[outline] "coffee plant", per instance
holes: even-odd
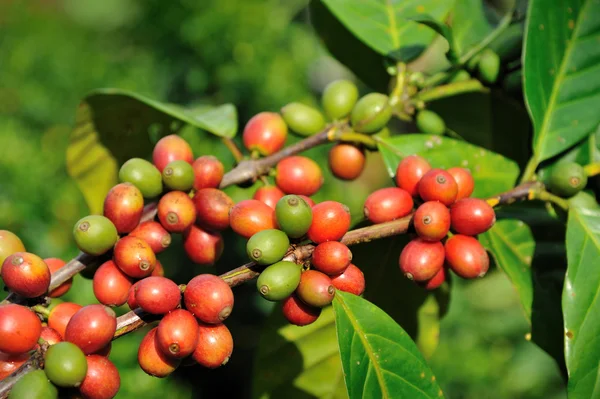
[[[226,324],[239,313],[235,292],[239,285],[255,285],[258,300],[277,303],[273,314],[286,324],[267,322],[256,356],[254,397],[285,397],[277,371],[285,367],[286,351],[273,337],[280,332],[295,341],[321,334],[338,342],[333,351],[320,341],[299,343],[312,364],[291,378],[306,397],[435,398],[445,397],[426,360],[436,348],[440,323],[457,280],[483,279],[492,267],[500,268],[513,284],[531,331],[526,337],[553,357],[562,372],[569,398],[598,398],[600,271],[595,263],[600,255],[600,208],[597,201],[600,154],[597,138],[600,100],[600,2],[594,0],[531,1],[494,7],[477,0],[438,1],[312,0],[309,7],[310,20],[326,47],[365,84],[341,78],[330,83],[311,105],[293,98],[278,110],[263,110],[239,127],[234,104],[187,106],[161,102],[119,89],[98,89],[87,96],[79,106],[66,155],[68,171],[84,195],[91,213],[73,225],[73,241],[82,253],[68,262],[29,253],[18,236],[7,230],[0,230],[0,276],[9,293],[0,305],[0,398],[82,397],[96,399],[116,397],[121,383],[119,371],[109,358],[114,340],[140,329],[145,333],[136,354],[141,370],[162,379],[189,365],[211,369],[227,367],[238,340]],[[76,273],[92,280],[96,305],[54,301],[69,291]],[[165,251],[180,250],[197,268],[186,282],[167,277],[170,265],[160,255]],[[481,130],[470,106],[486,100],[495,125]],[[370,183],[368,196],[359,199],[349,183],[341,196],[331,195],[327,188],[342,182]],[[225,264],[227,251],[238,251],[248,259],[244,265]],[[382,164],[387,176],[373,176],[370,166]],[[528,112],[532,125],[516,128]],[[426,306],[434,312],[429,319],[418,316]]]

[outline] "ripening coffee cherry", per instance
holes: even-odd
[[[291,156],[284,159],[277,164],[276,171],[276,184],[281,190],[287,194],[293,194],[310,196],[316,193],[321,187],[323,183],[323,177],[322,172],[318,164],[311,159],[303,156]]]
[[[203,274],[195,277],[188,283],[184,295],[185,308],[203,323],[216,324],[223,322],[231,314],[234,303],[234,297],[231,288],[220,277],[209,274]]]
[[[85,377],[87,372],[87,365],[86,356],[78,346],[70,342],[61,342],[49,347],[45,355],[44,371],[51,382],[60,387],[77,387],[81,384]]]
[[[279,228],[287,234],[291,238],[300,238],[306,234],[312,222],[312,211],[311,206],[301,196],[293,195],[288,195],[281,198],[277,203],[275,207],[275,214]]]
[[[0,275],[6,286],[13,292],[26,298],[33,298],[38,297],[46,293],[50,284],[51,273],[46,263],[39,256],[26,252],[17,252],[6,258],[0,271]]]
[[[76,244],[81,251],[94,256],[98,256],[104,254],[114,246],[118,238],[118,233],[114,224],[106,217],[98,215],[90,215],[81,219],[75,224],[73,232]]]
[[[163,190],[161,173],[152,163],[140,158],[132,158],[125,162],[121,167],[119,171],[119,180],[122,182],[128,182],[134,184],[141,192],[144,198],[151,199],[156,197],[161,194]]]
[[[138,237],[127,236],[120,239],[115,246],[113,259],[116,265],[127,275],[134,278],[143,278],[149,276],[152,272],[156,263],[156,257],[149,244]]]
[[[199,364],[207,368],[213,369],[226,364],[230,359],[233,349],[233,339],[229,330],[224,324],[206,324],[200,322],[198,332],[198,342],[195,350],[192,355],[193,359]]]
[[[472,193],[474,189],[475,182],[471,173],[468,169],[459,167],[454,167],[446,170],[453,177],[457,184],[458,190],[456,200],[457,201],[461,199],[469,197]]]
[[[280,150],[285,144],[288,129],[286,124],[282,117],[277,113],[271,112],[261,112],[250,119],[247,123],[243,132],[243,143],[247,150],[251,152],[257,151],[261,156],[268,156]]]
[[[59,332],[52,328],[47,326],[43,326],[39,337],[50,345],[54,345],[55,344],[63,341],[62,337]],[[35,348],[38,349],[39,345]]]
[[[489,268],[489,257],[486,251],[481,244],[476,238],[460,234],[456,234],[447,240],[445,244],[445,253],[446,261],[451,270],[458,275],[466,279],[471,279],[484,276],[487,272]]]
[[[120,376],[117,368],[110,360],[103,356],[97,355],[90,355],[86,357],[87,365],[87,372],[85,378],[79,387],[79,391],[83,394],[86,399],[113,399],[117,394],[120,387]]]
[[[291,295],[298,286],[301,276],[301,266],[293,262],[287,261],[281,261],[267,267],[259,276],[257,280],[257,288],[262,297],[270,301],[280,301]]]
[[[120,306],[126,303],[129,294],[129,290],[133,284],[132,279],[127,276],[111,259],[100,266],[94,275],[93,282],[93,290],[95,296],[101,304],[108,306]]]
[[[141,280],[135,289],[135,300],[138,306],[148,313],[155,314],[165,314],[175,309],[180,305],[181,297],[181,292],[177,284],[168,278],[155,276],[151,276]]]
[[[486,83],[495,83],[498,77],[500,71],[500,67],[501,61],[499,56],[492,49],[486,49],[481,52],[477,66],[478,72],[481,80]]]
[[[169,356],[180,359],[192,354],[196,348],[198,341],[198,322],[194,315],[188,311],[183,309],[175,309],[163,317],[158,326],[156,337],[156,341],[160,350]]]
[[[131,183],[121,183],[111,188],[105,199],[103,208],[104,212],[104,216],[108,218],[114,225],[120,234],[131,232],[139,223],[143,212],[144,204],[144,200],[141,191]]]
[[[244,238],[249,238],[256,233],[263,230],[276,228],[275,212],[273,208],[257,200],[243,200],[232,207],[229,214],[229,222],[233,231]]]
[[[308,270],[302,273],[299,285],[296,290],[296,293],[299,299],[310,306],[318,307],[322,308],[328,305],[332,302],[335,295],[335,288],[332,283],[330,277],[325,274],[315,270]]]
[[[26,252],[25,248],[20,238],[13,233],[7,230],[0,230],[0,268],[5,259],[10,255],[16,252]]]
[[[312,208],[316,203],[309,197],[305,195],[297,195],[301,198]]]
[[[283,119],[291,131],[302,136],[311,136],[323,130],[325,126],[325,120],[321,112],[314,108],[304,104],[296,102],[288,104],[281,109],[281,112]]]
[[[229,214],[232,208],[235,204],[233,200],[224,192],[215,188],[205,188],[197,191],[192,199],[194,203],[196,211],[196,223],[201,226],[208,229],[220,231],[228,228],[230,224],[230,218]]]
[[[410,241],[404,248],[401,253],[399,260],[400,269],[407,278],[418,282],[428,280],[435,276],[443,266],[444,262],[444,246],[440,241],[432,242],[426,241],[420,238],[417,238]]]
[[[458,233],[466,235],[473,236],[486,232],[494,225],[496,218],[494,210],[485,200],[474,198],[466,198],[456,202],[450,209],[452,229]]]
[[[201,265],[210,266],[216,263],[223,253],[224,247],[224,242],[220,232],[210,232],[194,225],[192,225],[183,233],[183,243],[184,249],[189,259],[193,262]]]
[[[312,208],[313,218],[311,225],[307,233],[308,238],[312,241],[317,244],[328,241],[339,241],[346,233],[350,229],[351,218],[349,209],[344,205],[335,201],[325,201],[316,205]]]
[[[148,244],[149,244],[153,252],[156,254],[163,252],[171,243],[171,236],[169,232],[165,230],[160,223],[153,221],[146,221],[137,226],[128,236],[140,238]]]
[[[359,177],[364,169],[366,159],[364,150],[353,145],[344,143],[339,143],[332,147],[329,152],[328,159],[329,166],[334,176],[343,180],[353,180]]]
[[[112,342],[109,342],[109,343],[99,350],[93,353],[93,355],[97,355],[105,357],[109,357],[112,347]]]
[[[79,310],[72,316],[67,325],[65,332],[64,339],[75,344],[86,354],[92,354],[102,349],[111,342],[116,330],[116,315],[113,310],[103,305],[97,304],[85,306]]]
[[[358,89],[354,83],[348,80],[339,79],[332,82],[327,85],[324,90],[321,98],[323,109],[330,120],[339,120],[349,115],[357,102],[359,94]]]
[[[351,293],[355,295],[360,295],[364,292],[366,284],[363,272],[357,267],[353,264],[350,264],[343,273],[336,276],[331,276],[331,281],[335,288],[342,291]]]
[[[82,306],[78,304],[70,302],[62,302],[54,307],[50,312],[48,319],[48,326],[57,331],[61,336],[64,340],[67,325],[74,314],[82,308]]]
[[[450,228],[451,217],[450,212],[446,206],[436,201],[428,201],[419,206],[413,217],[413,223],[416,231],[420,238],[427,241],[439,241],[446,236]]]
[[[195,176],[194,185],[194,189],[199,190],[205,188],[218,188],[224,175],[224,166],[215,156],[206,155],[198,158],[194,161],[193,166]]]
[[[253,196],[253,199],[258,200],[264,203],[270,207],[274,209],[277,203],[285,194],[284,192],[280,190],[277,186],[265,186],[257,189]]]
[[[552,169],[548,183],[551,192],[559,196],[565,198],[570,198],[585,188],[588,178],[582,166],[576,163],[571,162],[567,163],[558,163]]]
[[[43,399],[58,399],[58,389],[51,383],[43,370],[35,370],[26,374],[17,381],[10,391],[7,399],[24,399],[28,398]]]
[[[157,169],[162,173],[168,164],[174,161],[179,160],[185,161],[191,165],[193,163],[194,159],[192,150],[189,144],[184,139],[177,135],[173,134],[161,138],[156,144],[153,150],[153,162]]]
[[[403,189],[395,187],[389,187],[377,190],[369,195],[365,201],[364,210],[364,214],[372,223],[381,223],[391,221],[406,216],[411,213],[414,204],[413,199],[409,193]]]
[[[180,160],[169,162],[162,172],[162,179],[165,187],[171,190],[175,190],[188,192],[192,189],[195,179],[194,171],[192,165],[186,161]]]
[[[458,191],[458,187],[453,177],[447,172],[441,169],[432,169],[421,178],[418,186],[419,194],[423,201],[438,201],[447,206],[449,206],[455,202]]]
[[[157,208],[157,214],[160,221],[164,228],[170,232],[181,233],[195,222],[196,218],[196,209],[192,200],[189,195],[181,191],[173,191],[164,195],[159,201]]]
[[[415,122],[418,129],[422,132],[426,134],[437,135],[443,135],[446,130],[446,126],[444,120],[436,113],[432,111],[428,110],[422,110],[417,114]]]
[[[0,381],[4,380],[7,377],[22,366],[30,357],[29,353],[24,353],[16,355],[11,355],[0,352]]]
[[[380,93],[369,93],[358,100],[351,113],[350,119],[353,130],[362,133],[372,134],[376,133],[385,127],[391,118],[392,114],[392,109],[390,105],[388,96]]]
[[[283,258],[287,251],[289,246],[289,241],[288,237],[283,231],[275,229],[267,229],[254,234],[248,241],[246,246],[247,254],[251,260],[260,265],[269,265],[279,261]]]
[[[417,155],[411,155],[404,158],[399,164],[396,171],[395,180],[398,187],[407,191],[410,195],[414,197],[418,195],[418,185],[420,180],[431,168],[430,164],[423,158]]]
[[[446,280],[446,276],[447,272],[445,267],[442,267],[435,276],[430,279],[423,282],[417,282],[420,286],[427,290],[433,290],[439,288]]]
[[[51,291],[48,295],[53,298],[56,298],[61,296],[68,292],[72,285],[73,278],[71,278],[65,282],[58,287]],[[57,258],[45,258],[44,261],[48,267],[51,274],[57,271],[66,265],[66,262],[61,259]]]
[[[350,264],[352,259],[352,253],[346,245],[336,241],[327,241],[316,246],[312,255],[312,266],[317,270],[331,276],[343,273]]]
[[[132,310],[139,307],[135,298],[135,295],[139,286],[139,285],[142,280],[138,280],[140,281],[135,282],[130,289],[128,295],[127,303],[128,307]]]
[[[141,341],[138,351],[138,362],[142,370],[149,375],[160,378],[164,378],[173,372],[180,364],[181,360],[174,358],[163,353],[159,348],[156,340],[157,326],[148,332]]]
[[[155,267],[151,274],[151,276],[153,276],[164,277],[165,271],[164,273],[164,268],[161,262],[157,259]]]
[[[301,301],[295,294],[292,294],[283,301],[282,311],[284,316],[292,325],[303,326],[311,324],[317,320],[321,313],[321,308],[310,306]]]
[[[11,355],[16,355],[24,353],[34,348],[41,333],[41,322],[37,315],[27,307],[15,304],[8,304],[4,305],[0,305],[0,352]]]

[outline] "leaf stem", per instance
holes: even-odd
[[[229,150],[233,156],[236,162],[237,163],[241,162],[244,157],[243,153],[240,150],[232,139],[228,138],[222,138],[222,141],[224,144]]]
[[[479,92],[486,93],[490,91],[478,80],[474,79],[469,79],[469,80],[451,83],[444,85],[434,87],[421,91],[415,96],[413,101],[421,101],[428,102],[469,92]]]
[[[520,182],[522,183],[528,181],[535,180],[535,172],[539,163],[536,156],[534,155],[533,155],[528,162],[528,163],[522,176]]]

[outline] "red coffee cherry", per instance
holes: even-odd
[[[181,359],[193,353],[196,348],[198,341],[198,321],[191,312],[181,309],[177,309],[172,311],[163,317],[158,326],[156,341],[159,348],[162,352],[172,357]]]
[[[130,309],[133,310],[139,307],[135,298],[135,295],[139,286],[139,283],[143,280],[140,280],[133,284],[128,293],[128,296],[127,303]]]
[[[162,264],[158,259],[156,262],[156,263],[155,267],[151,274],[151,276],[165,277],[164,276],[164,268]]]
[[[284,316],[292,325],[303,326],[311,324],[317,320],[321,313],[321,308],[309,306],[303,302],[294,294],[291,295],[283,301],[282,311]]]
[[[260,201],[264,203],[270,207],[274,209],[277,203],[285,194],[285,193],[275,186],[265,186],[257,189],[253,197],[253,199]]]
[[[246,125],[243,132],[243,142],[245,147],[251,152],[256,151],[263,156],[268,156],[278,151],[284,146],[287,136],[288,129],[286,124],[283,119],[278,113],[268,112],[261,112],[250,119]]]
[[[336,276],[332,276],[331,280],[334,287],[342,291],[351,293],[355,295],[360,295],[364,292],[365,288],[365,280],[363,272],[357,267],[353,264],[350,264],[343,273]]]
[[[346,245],[336,241],[329,241],[317,245],[312,255],[312,264],[314,268],[328,275],[337,275],[344,272],[351,262],[352,258],[352,253]]]
[[[195,178],[194,185],[194,189],[199,190],[205,188],[218,188],[224,175],[224,166],[216,157],[208,155],[206,156],[201,156],[194,161],[193,166]]]
[[[399,260],[400,269],[407,278],[418,282],[428,280],[435,276],[443,266],[444,262],[444,245],[440,242],[430,242],[426,241],[421,238],[416,238],[409,242],[402,251]]]
[[[318,164],[311,159],[301,156],[291,156],[280,161],[276,168],[276,184],[285,194],[294,194],[310,196],[314,194],[319,190],[323,183],[323,178],[321,170]]]
[[[15,293],[26,298],[33,298],[38,297],[46,293],[50,284],[51,274],[49,269],[45,262],[38,256],[27,252],[17,252],[7,257],[4,262],[0,271],[0,275],[6,286]]]
[[[101,265],[94,274],[93,283],[93,290],[95,296],[101,304],[108,306],[120,306],[126,303],[130,289],[133,283],[131,278],[124,273],[111,259]]]
[[[40,337],[42,339],[50,345],[54,345],[55,344],[63,341],[61,334],[59,332],[52,328],[47,326],[43,326],[41,330]]]
[[[471,279],[484,276],[487,272],[489,268],[489,258],[487,252],[476,238],[460,234],[456,234],[447,240],[445,246],[445,253],[446,261],[451,270],[458,275],[466,279]]]
[[[335,289],[329,277],[323,273],[313,270],[308,270],[302,273],[300,283],[296,289],[296,293],[299,299],[310,306],[319,307],[323,307],[328,305],[332,302],[335,295]]]
[[[310,197],[303,195],[298,195],[312,208],[315,204],[315,203]]]
[[[364,169],[366,159],[364,150],[353,145],[344,143],[340,143],[331,148],[328,158],[329,166],[334,176],[343,180],[353,180],[359,177]]]
[[[162,173],[163,169],[171,162],[177,160],[182,160],[192,164],[194,161],[193,153],[191,147],[184,139],[177,135],[173,134],[161,138],[156,144],[153,151],[153,162],[157,169]]]
[[[475,183],[471,173],[468,169],[463,168],[459,167],[454,167],[446,170],[451,175],[452,175],[457,184],[458,190],[456,200],[457,201],[461,199],[469,197],[473,193]]]
[[[232,230],[241,236],[248,239],[256,233],[263,230],[276,228],[276,223],[275,210],[262,202],[255,200],[243,200],[232,207],[229,216],[230,223]]]
[[[50,292],[48,295],[53,298],[56,298],[61,296],[68,292],[72,285],[73,278],[71,278]],[[58,258],[45,258],[44,261],[52,274],[62,268],[66,263],[66,262]]]
[[[312,207],[313,217],[311,225],[307,233],[308,238],[317,244],[328,241],[339,241],[350,228],[351,218],[349,210],[345,205],[335,201],[324,201]]]
[[[171,191],[163,196],[159,201],[157,209],[157,214],[161,224],[167,231],[172,232],[181,233],[196,221],[196,209],[192,200],[187,193],[179,191]]]
[[[450,210],[452,229],[460,234],[474,236],[486,232],[494,225],[496,218],[494,210],[485,200],[474,198],[464,198],[453,204]]]
[[[40,336],[42,327],[41,322],[37,315],[27,307],[15,304],[7,304],[5,305],[0,305],[0,352],[10,355],[16,355],[24,353],[34,348]]]
[[[419,285],[427,290],[433,290],[438,288],[445,282],[446,278],[446,268],[442,267],[435,276],[428,280],[423,282],[417,282]]]
[[[418,194],[418,184],[421,179],[431,168],[430,164],[423,158],[417,155],[411,155],[404,158],[399,164],[396,171],[395,181],[397,186],[407,191],[413,197]]]
[[[0,381],[4,380],[7,377],[22,366],[27,360],[30,356],[29,353],[25,353],[13,355],[11,355],[0,352]]]
[[[112,221],[119,234],[128,233],[135,229],[139,223],[143,212],[144,204],[144,199],[142,193],[136,186],[127,182],[118,184],[109,190],[104,202],[104,216]]]
[[[136,237],[126,236],[117,241],[114,251],[114,262],[124,273],[133,278],[143,278],[151,274],[156,264],[156,257],[149,244],[143,240]]]
[[[103,305],[96,304],[85,306],[76,312],[71,318],[67,325],[64,337],[66,341],[74,343],[86,354],[91,354],[104,348],[112,339],[116,330],[116,315],[113,310]]]
[[[211,266],[219,259],[223,252],[224,244],[221,234],[217,232],[210,232],[202,229],[192,224],[184,233],[183,245],[187,255],[192,262],[202,265]]]
[[[66,328],[70,320],[74,314],[82,308],[82,306],[78,304],[69,302],[64,302],[55,306],[50,312],[48,318],[48,326],[52,328],[58,332],[64,340]]]
[[[173,372],[180,364],[181,360],[165,355],[159,348],[156,340],[157,326],[149,331],[141,341],[138,351],[138,362],[142,370],[149,375],[160,378],[164,378]]]
[[[225,192],[214,188],[205,188],[197,191],[193,198],[197,216],[196,223],[206,229],[221,231],[228,228],[230,223],[230,212],[235,203]]]
[[[112,347],[112,342],[109,342],[108,344],[99,350],[93,353],[92,355],[97,355],[105,357],[108,357],[110,354]]]
[[[192,356],[197,363],[205,367],[213,369],[226,364],[230,359],[233,349],[233,339],[229,330],[224,324],[209,324],[199,323],[198,342],[195,350]]]
[[[450,228],[450,212],[446,206],[436,201],[428,201],[419,206],[413,217],[413,223],[418,236],[427,241],[439,241],[446,236]]]
[[[404,189],[394,187],[390,187],[377,190],[369,195],[365,201],[364,210],[365,215],[372,223],[381,223],[391,221],[408,215],[412,210],[414,203],[410,194]]]
[[[129,236],[140,238],[150,245],[152,251],[156,254],[160,253],[167,249],[171,243],[171,235],[160,223],[153,221],[146,221],[137,226],[134,230],[129,233]]]
[[[418,188],[420,197],[425,201],[438,201],[447,206],[449,206],[455,202],[457,196],[458,188],[457,184],[452,176],[447,172],[441,169],[432,169],[420,179]]]
[[[86,357],[87,363],[87,372],[85,378],[79,387],[79,391],[84,395],[86,399],[111,399],[115,397],[119,390],[120,386],[120,376],[117,368],[110,360],[103,356],[97,355],[90,355]]]
[[[135,300],[138,306],[148,313],[155,314],[165,314],[176,308],[180,305],[181,296],[181,292],[177,284],[168,278],[162,277],[151,276],[140,281],[135,290]]]
[[[215,324],[221,323],[231,314],[234,303],[234,297],[231,288],[220,277],[209,274],[202,274],[193,278],[187,285],[184,295],[184,300],[186,308],[197,318],[204,323]]]

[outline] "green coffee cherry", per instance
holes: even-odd
[[[302,198],[296,195],[286,195],[279,200],[276,205],[275,212],[279,228],[287,234],[291,238],[299,238],[305,235],[312,223],[312,209]]]
[[[500,58],[493,50],[487,49],[482,52],[478,63],[478,67],[479,75],[481,80],[487,83],[492,83],[496,82],[499,74],[500,68]]]
[[[129,182],[135,185],[141,192],[144,198],[154,198],[161,194],[162,190],[162,179],[160,171],[151,163],[141,158],[132,158],[125,162],[121,167],[119,171],[119,178],[121,182]]]
[[[162,172],[162,179],[166,187],[171,190],[188,191],[193,187],[195,177],[193,167],[187,162],[183,160],[177,160],[169,163]]]
[[[310,136],[322,131],[326,124],[325,119],[321,112],[314,108],[300,103],[295,102],[288,104],[281,109],[282,116],[285,122],[294,133],[304,136]]]
[[[469,71],[473,71],[477,68],[479,61],[481,57],[481,53],[479,53],[471,57],[467,62],[466,67]]]
[[[45,371],[48,378],[56,385],[60,387],[75,387],[79,386],[86,376],[87,370],[87,362],[86,357],[82,350],[73,343],[64,341],[51,346],[48,349],[45,356]]]
[[[449,81],[449,83],[454,83],[464,81],[471,79],[471,77],[469,73],[465,70],[458,70],[458,71],[454,73]]]
[[[301,266],[292,262],[286,261],[282,261],[267,267],[260,275],[257,281],[257,287],[260,294],[266,299],[272,301],[279,301],[284,299],[291,295],[298,286],[301,276]]]
[[[94,256],[102,255],[112,248],[115,244],[118,238],[117,230],[113,223],[106,217],[99,215],[90,215],[81,219],[75,224],[73,232],[76,244],[81,251]]]
[[[327,85],[322,96],[322,106],[327,116],[332,120],[336,120],[341,119],[349,115],[357,101],[359,93],[355,84],[348,80],[336,80]]]
[[[554,166],[551,173],[548,184],[551,192],[561,197],[570,198],[582,190],[587,185],[587,176],[582,166],[576,163],[569,162],[571,163],[559,163]]]
[[[416,120],[416,124],[419,130],[424,133],[428,134],[437,135],[441,135],[445,133],[446,128],[444,120],[436,113],[432,111],[428,110],[421,110],[417,115]]]
[[[21,377],[12,388],[8,397],[10,399],[54,399],[58,398],[58,390],[48,379],[43,370],[34,370]]]
[[[283,258],[289,246],[289,241],[288,237],[283,231],[275,229],[267,229],[256,233],[248,240],[246,249],[250,259],[261,265],[269,265],[279,261]]]
[[[384,128],[391,118],[392,114],[392,110],[390,105],[388,96],[380,93],[369,93],[361,98],[356,104],[351,113],[351,124],[354,130],[360,133],[372,134],[377,132]]]

